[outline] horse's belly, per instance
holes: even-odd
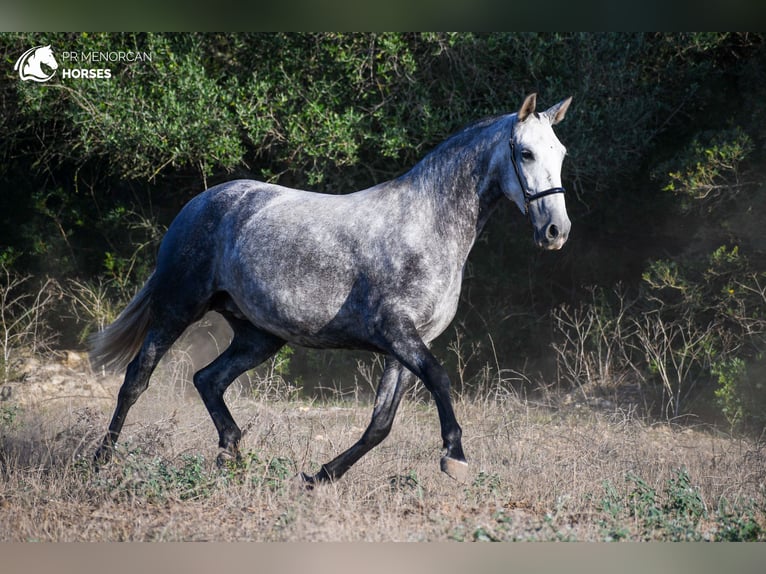
[[[297,283],[264,281],[235,291],[246,294],[244,298],[231,295],[242,314],[256,326],[289,342],[303,346],[321,348],[378,349],[374,341],[375,331],[373,321],[364,310],[364,301],[356,300],[357,294],[353,285],[344,288],[342,284],[314,284],[309,280]]]
[[[334,318],[323,322],[314,317],[286,318],[281,317],[276,321],[270,318],[254,317],[253,324],[291,343],[306,347],[324,349],[352,349],[377,351],[381,350],[374,334],[361,319],[357,322],[338,321]]]

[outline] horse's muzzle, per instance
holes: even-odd
[[[568,238],[571,226],[570,220],[566,219],[565,221],[558,223],[551,222],[542,229],[535,229],[534,236],[534,240],[538,247],[547,250],[556,250],[561,249],[566,242]]]

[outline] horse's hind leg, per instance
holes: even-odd
[[[184,329],[179,329],[173,332],[165,330],[156,330],[150,329],[136,357],[129,363],[123,383],[119,391],[117,403],[108,431],[94,457],[96,464],[108,462],[111,458],[114,446],[122,429],[129,410],[148,386],[150,377],[160,360]]]
[[[220,452],[216,461],[220,467],[229,459],[239,459],[238,445],[241,438],[241,432],[224,401],[224,394],[229,385],[241,374],[257,366],[277,352],[285,344],[283,340],[257,328],[245,320],[226,316],[235,334],[228,348],[210,364],[196,373],[194,377],[194,383],[218,431]]]
[[[303,480],[310,484],[327,481],[337,480],[355,463],[363,456],[382,441],[390,432],[397,409],[405,389],[414,376],[397,361],[389,357],[386,362],[385,370],[378,387],[372,419],[360,440],[347,450],[328,463],[324,464],[319,472],[313,476],[302,474]]]

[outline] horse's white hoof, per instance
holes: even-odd
[[[440,465],[441,471],[460,483],[467,483],[469,466],[467,462],[445,456],[441,458]]]

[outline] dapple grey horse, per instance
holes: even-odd
[[[466,259],[485,222],[503,197],[511,199],[532,223],[535,243],[545,249],[560,249],[571,231],[560,174],[565,150],[551,128],[565,117],[571,97],[538,114],[535,93],[527,97],[518,112],[473,123],[445,141],[403,175],[365,190],[343,195],[325,195],[249,180],[234,181],[212,187],[191,200],[174,219],[160,245],[155,272],[114,323],[95,336],[91,357],[95,367],[127,368],[108,431],[95,456],[96,464],[108,461],[131,406],[144,391],[158,362],[184,330],[210,310],[219,312],[233,328],[233,341],[219,357],[194,375],[194,383],[219,433],[219,464],[239,455],[240,430],[223,400],[225,390],[235,378],[270,358],[286,343],[318,348],[364,349],[386,355],[369,426],[359,440],[312,476],[302,475],[307,484],[339,479],[352,465],[388,435],[403,392],[414,377],[420,378],[436,402],[443,441],[442,471],[459,480],[466,479],[467,465],[451,400],[449,376],[428,345],[447,328],[456,313]]]

